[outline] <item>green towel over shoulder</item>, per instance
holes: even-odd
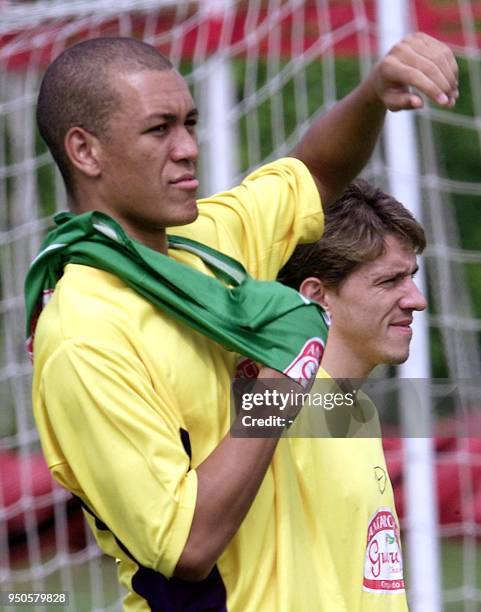
[[[216,276],[212,277],[145,246],[128,236],[117,222],[103,213],[94,211],[79,215],[60,213],[53,218],[57,226],[46,237],[28,272],[25,285],[26,321],[29,348],[33,349],[33,339],[36,323],[42,309],[53,292],[66,264],[73,263],[101,269],[118,276],[127,285],[163,311],[232,351],[284,373],[301,383],[310,379],[316,372],[324,349],[328,328],[324,311],[318,304],[306,298],[296,291],[273,281],[258,281],[252,278],[238,261],[198,242],[175,236],[168,236],[169,248],[183,249],[199,256]]]

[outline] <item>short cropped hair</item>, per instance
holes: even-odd
[[[170,61],[153,47],[136,39],[117,37],[113,38],[103,37],[84,41],[67,49],[54,60],[45,73],[39,92],[36,117],[40,134],[47,145],[62,175],[68,192],[72,191],[71,164],[64,147],[64,139],[69,129],[78,126],[99,136],[105,136],[108,132],[109,119],[121,102],[115,88],[115,76],[121,73],[135,72],[145,70],[161,70],[173,69]]]
[[[350,185],[339,199],[329,206],[325,214],[325,226],[323,236],[316,243],[297,246],[292,256],[280,272],[278,278],[280,282],[298,290],[303,280],[308,277],[317,277],[328,287],[339,288],[343,281],[357,268],[364,263],[371,262],[385,252],[385,240],[388,234],[393,234],[411,246],[416,253],[421,253],[427,244],[423,228],[408,210],[400,202],[362,179],[358,179]]]

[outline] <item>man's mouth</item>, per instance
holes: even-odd
[[[396,321],[390,324],[391,327],[393,327],[402,332],[412,332],[411,325],[413,321],[414,320],[411,317],[403,319]]]
[[[170,184],[180,189],[190,190],[194,190],[198,188],[199,182],[195,175],[190,173],[186,173],[169,181]]]

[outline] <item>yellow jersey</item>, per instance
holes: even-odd
[[[232,610],[240,612],[343,611],[350,612],[405,611],[403,594],[365,589],[364,576],[369,517],[385,507],[394,514],[390,485],[381,493],[373,472],[376,465],[385,469],[379,440],[282,439],[257,495],[243,523],[206,581],[192,583],[171,577],[188,537],[195,506],[197,487],[196,467],[210,454],[230,429],[230,386],[238,357],[201,334],[170,318],[107,272],[69,263],[40,319],[36,330],[33,393],[34,412],[47,462],[55,479],[80,499],[95,537],[104,552],[119,560],[119,578],[128,591],[124,604],[126,610]],[[260,168],[232,190],[199,201],[199,219],[194,223],[171,232],[195,239],[236,258],[258,279],[273,280],[299,242],[314,242],[322,233],[323,217],[318,193],[310,174],[300,161],[286,158]],[[169,255],[208,274],[204,263],[189,252],[172,250]]]

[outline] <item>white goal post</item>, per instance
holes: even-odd
[[[133,36],[159,47],[185,75],[199,106],[202,190],[204,195],[230,186],[259,164],[286,154],[311,122],[360,81],[378,57],[384,40],[399,26],[390,0],[89,0],[0,0],[0,550],[0,590],[70,591],[70,610],[118,610],[121,596],[115,576],[115,565],[101,556],[68,493],[53,485],[39,455],[38,436],[33,422],[30,397],[31,371],[24,345],[23,283],[26,270],[54,213],[67,207],[62,181],[35,129],[34,110],[39,83],[46,66],[68,45],[95,36]],[[414,0],[403,2],[410,24],[451,44],[461,66],[460,100],[456,108],[447,111],[429,103],[409,117],[416,148],[406,155],[417,163],[402,167],[406,127],[385,133],[364,175],[383,189],[396,193],[395,178],[417,194],[398,197],[419,200],[418,215],[426,228],[429,245],[422,260],[430,306],[420,333],[428,346],[423,368],[402,375],[414,379],[428,372],[436,379],[449,380],[449,394],[427,380],[429,399],[455,419],[468,406],[481,408],[481,113],[481,0]],[[473,612],[481,607],[481,446],[460,425],[455,435],[422,444],[423,458],[417,468],[408,444],[401,440],[385,447],[401,511],[407,560],[412,611]],[[413,557],[420,551],[429,552],[421,563],[423,575],[435,576],[425,590]],[[421,536],[409,507],[417,507],[429,526]],[[408,473],[418,480],[409,486],[410,498],[404,504],[400,494]],[[392,404],[389,422],[397,420],[398,405]],[[440,425],[434,418],[430,424],[436,434]],[[382,371],[394,383],[392,371]],[[388,4],[388,16],[380,19]]]

